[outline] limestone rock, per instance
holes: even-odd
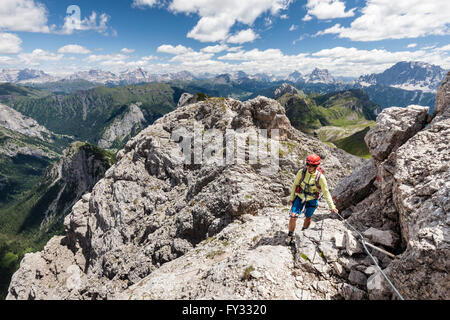
[[[377,124],[369,131],[365,137],[365,141],[371,154],[376,160],[381,161],[385,160],[391,152],[393,152],[415,134],[419,131],[424,128],[428,121],[428,108],[420,106],[412,105],[405,108],[393,107],[385,109],[377,116]]]
[[[446,112],[448,116],[449,111],[448,108],[450,100],[450,71],[449,71],[440,86],[437,93],[435,103],[435,107],[433,116],[435,117],[439,114],[442,114]]]
[[[53,142],[52,138],[53,134],[46,128],[40,125],[33,119],[25,116],[20,113],[12,108],[0,103],[0,126],[8,129],[14,131],[18,132],[25,135],[29,137],[36,137],[42,140],[49,142]]]
[[[277,99],[287,93],[294,95],[301,93],[301,91],[300,91],[291,85],[286,83],[283,83],[281,87],[277,88],[274,93],[274,98]]]
[[[364,250],[359,238],[355,237],[351,232],[347,230],[344,235],[345,249],[348,255],[352,256],[353,255],[358,253],[362,253],[363,251]]]
[[[145,117],[140,108],[142,103],[136,103],[129,106],[127,111],[121,116],[116,118],[112,124],[107,127],[101,138],[98,142],[98,146],[102,148],[111,148],[116,141],[121,141],[136,132],[147,124]]]
[[[189,93],[183,93],[180,98],[177,105],[177,108],[179,108],[189,104],[192,104],[197,102],[197,100],[195,96]]]
[[[347,177],[341,180],[333,191],[332,195],[336,206],[340,211],[358,203],[372,193],[374,189],[373,182],[375,181],[377,174],[377,168],[372,160],[369,160],[360,168]]]
[[[367,293],[364,291],[352,285],[348,284],[344,284],[341,289],[341,293],[345,300],[364,300]]]
[[[364,273],[361,272],[356,270],[351,270],[350,274],[349,275],[349,279],[351,283],[362,286],[365,286],[367,281],[367,278]]]
[[[386,300],[391,299],[392,295],[392,292],[388,286],[387,282],[386,281],[381,273],[378,272],[371,275],[367,281],[367,288],[370,300]]]
[[[435,117],[428,126],[424,127],[428,121],[425,108],[414,106],[402,110],[391,108],[384,110],[377,120],[377,125],[366,135],[366,141],[374,158],[378,173],[374,185],[376,189],[363,200],[347,209],[352,212],[348,222],[363,232],[369,240],[391,249],[400,258],[394,260],[376,251],[371,252],[380,259],[380,264],[393,284],[405,299],[447,299],[450,288],[447,280],[449,267],[450,242],[448,236],[450,227],[448,215],[450,211],[450,156],[448,142],[450,138],[450,99],[448,93],[449,73],[438,92]],[[366,283],[370,299],[399,299],[380,273],[365,269],[366,273],[371,275]]]
[[[398,238],[397,234],[389,230],[379,230],[375,228],[371,227],[362,234],[368,238],[373,244],[380,244],[387,247],[391,248],[395,248],[399,239]]]

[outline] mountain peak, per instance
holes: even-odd
[[[445,70],[438,66],[430,64],[426,62],[418,61],[402,61],[395,64],[383,72],[378,74],[373,74],[362,76],[359,78],[358,82],[362,84],[389,86],[409,90],[419,90],[427,92],[436,92],[441,82],[444,78],[446,74]]]
[[[333,83],[336,81],[332,75],[331,77],[331,75],[327,69],[323,69],[315,68],[308,77],[307,76],[306,82],[315,83]]]

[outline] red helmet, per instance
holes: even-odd
[[[308,156],[306,162],[309,164],[314,165],[316,166],[321,164],[321,160],[320,156],[317,155],[317,154],[313,154]]]

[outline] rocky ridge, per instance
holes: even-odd
[[[366,143],[374,159],[365,168],[346,178],[337,187],[334,193],[340,209],[345,209],[344,214],[351,217],[347,220],[372,235],[375,228],[386,233],[391,240],[388,246],[399,256],[384,270],[399,292],[407,299],[448,299],[450,290],[448,279],[450,244],[449,240],[450,184],[450,157],[448,143],[450,139],[450,108],[449,89],[450,72],[438,90],[436,110],[433,119],[428,115],[428,108],[417,106],[411,106],[405,109],[399,108],[387,108],[378,116],[377,125],[366,135]],[[392,289],[380,274],[376,274],[368,279],[367,285],[371,299],[393,298]],[[388,245],[378,240],[381,245]]]
[[[129,104],[128,111],[119,117],[115,118],[112,124],[108,126],[102,136],[98,142],[98,146],[102,148],[111,148],[116,141],[120,144],[122,141],[126,141],[126,138],[132,136],[134,132],[137,132],[144,127],[147,122],[144,115],[139,107],[143,104],[139,102],[134,104]]]
[[[291,127],[282,107],[275,100],[259,97],[244,103],[232,99],[210,98],[198,103],[185,105],[161,118],[130,141],[117,155],[117,162],[95,186],[90,194],[85,194],[65,220],[66,236],[52,238],[42,252],[27,254],[11,282],[8,299],[114,299],[130,297],[155,298],[195,298],[220,297],[253,298],[260,297],[321,299],[364,294],[359,289],[336,276],[336,272],[344,275],[349,272],[344,265],[351,266],[348,257],[339,262],[339,250],[345,250],[345,243],[337,230],[345,231],[343,224],[330,216],[322,203],[313,227],[300,243],[299,251],[294,254],[283,244],[287,226],[288,200],[291,183],[306,155],[311,152],[320,153],[325,160],[324,167],[331,187],[361,164],[362,160],[342,152],[333,152],[329,147]],[[201,165],[183,164],[181,150],[172,134],[179,129],[186,130],[189,137],[197,127],[222,131],[235,129],[237,137],[251,132],[257,128],[280,129],[279,171],[270,170],[272,163],[239,163],[219,165],[214,161]],[[136,293],[133,286],[142,287],[144,283],[162,283],[166,268],[178,269],[172,275],[186,272],[190,265],[200,277],[190,277],[190,286],[197,288],[188,295],[188,286],[176,281],[165,283],[165,293],[150,289],[152,293]],[[203,154],[211,143],[207,139],[202,146]],[[274,253],[274,260],[266,260],[267,253]],[[359,279],[354,271],[351,278]]]
[[[40,139],[45,141],[52,142],[51,138],[53,134],[49,130],[43,126],[39,125],[38,122],[31,118],[25,116],[13,109],[3,104],[0,104],[0,126],[6,128],[10,130],[15,131],[27,136],[32,137],[36,137]]]
[[[73,142],[64,150],[61,158],[47,169],[44,180],[51,183],[48,187],[47,195],[43,197],[50,199],[46,211],[42,213],[41,227],[46,225],[51,221],[57,219],[62,219],[70,212],[72,207],[85,193],[90,191],[99,180],[104,177],[105,173],[112,163],[112,159],[108,158],[107,154],[96,147],[82,142]]]

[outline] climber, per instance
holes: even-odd
[[[337,214],[339,211],[335,206],[329,191],[326,179],[321,168],[319,166],[321,163],[321,158],[315,154],[307,156],[306,167],[299,170],[294,181],[291,192],[290,202],[292,206],[290,213],[290,218],[288,230],[287,244],[291,245],[295,244],[295,240],[294,233],[296,225],[296,222],[305,206],[305,217],[302,231],[309,228],[313,215],[318,205],[318,201],[320,197],[320,192],[322,191],[331,211]]]

